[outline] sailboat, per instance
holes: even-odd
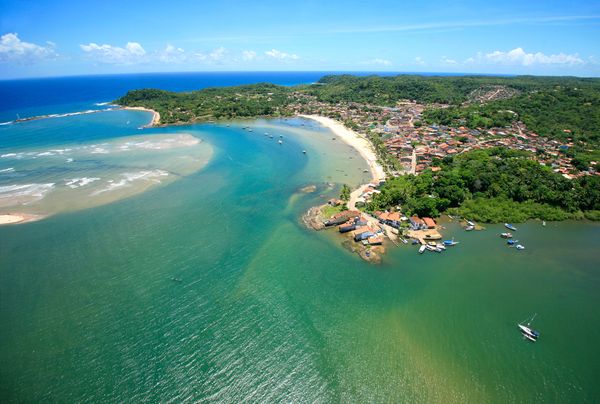
[[[527,319],[520,323],[518,323],[518,327],[525,338],[533,342],[535,342],[540,335],[540,333],[532,328],[531,327],[531,323],[534,319],[536,317],[537,313],[536,313],[530,318],[532,319]],[[524,322],[527,321],[527,323]]]

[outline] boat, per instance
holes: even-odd
[[[506,238],[509,239],[513,237],[512,233],[506,232],[505,233],[501,233],[500,235],[502,238]]]
[[[473,226],[474,228],[475,224],[475,223],[471,221],[467,220],[466,222],[468,226]]]
[[[404,244],[408,244],[408,241],[404,238],[400,238],[401,242]]]
[[[524,337],[533,342],[537,340],[540,335],[540,333],[532,328],[531,327],[531,321],[532,323],[535,317],[536,317],[537,313],[536,313],[529,319],[517,324],[519,329]],[[524,322],[527,321],[526,323]]]
[[[278,143],[281,145],[283,143],[282,140],[278,140]]]
[[[445,240],[443,241],[444,245],[449,246],[453,246],[457,244],[459,244],[459,242],[455,241],[454,238],[450,240]]]
[[[437,243],[436,246],[436,248],[442,250],[442,251],[445,250],[446,250],[446,249],[445,245],[441,243]]]
[[[542,226],[546,226],[546,222],[544,221],[542,221]]]
[[[306,150],[303,150],[302,153],[305,154],[307,153]]]
[[[475,227],[473,225],[469,225],[465,227],[466,232],[467,231],[471,231],[474,230]]]
[[[504,226],[510,230],[515,231],[518,229],[513,225],[508,223],[504,223]]]
[[[419,243],[419,241],[415,239],[412,239],[412,243],[411,241],[412,245],[420,244]]]
[[[425,248],[430,251],[437,251],[436,248],[436,247],[429,245],[425,245]]]
[[[426,245],[421,245],[418,251],[421,254],[425,251],[426,247]]]
[[[519,240],[509,239],[508,239],[507,242],[508,245],[513,245],[519,242],[517,241]]]
[[[516,247],[517,250],[524,250],[525,248],[523,245],[519,244],[517,244]]]

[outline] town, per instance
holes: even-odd
[[[396,159],[397,165],[385,164],[389,174],[398,175],[407,173],[418,174],[427,169],[437,172],[436,162],[448,156],[452,156],[472,150],[491,148],[499,146],[511,149],[527,151],[541,164],[551,167],[553,171],[571,179],[586,175],[600,175],[595,161],[591,162],[591,167],[584,171],[577,170],[572,163],[572,159],[564,153],[574,145],[570,139],[565,143],[549,139],[528,129],[522,122],[516,121],[509,127],[481,129],[470,129],[463,126],[456,127],[432,125],[426,125],[422,120],[422,113],[427,108],[447,108],[445,104],[434,104],[426,105],[411,101],[400,102],[394,107],[386,107],[350,102],[334,104],[319,101],[313,96],[298,91],[289,96],[295,101],[288,107],[296,114],[316,114],[329,117],[344,123],[348,127],[370,138],[379,137],[384,143],[386,153]],[[566,133],[571,132],[565,128]]]

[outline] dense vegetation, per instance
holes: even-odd
[[[446,159],[441,163],[441,171],[434,173],[428,170],[418,176],[407,175],[391,179],[382,187],[381,194],[376,195],[368,206],[370,211],[387,209],[400,205],[406,213],[424,216],[436,216],[447,211],[484,222],[523,221],[532,218],[538,218],[548,220],[558,220],[584,217],[595,218],[600,210],[600,177],[582,177],[577,180],[568,180],[531,159],[529,153],[501,148],[474,151]]]
[[[243,117],[272,116],[286,114],[284,107],[290,102],[289,97],[290,89],[286,87],[264,83],[232,87],[211,88],[185,93],[178,93],[154,89],[132,90],[115,102],[121,105],[146,107],[158,111],[161,116],[161,123],[167,124],[178,123],[186,123],[194,121],[204,121],[213,119]]]

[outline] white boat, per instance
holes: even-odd
[[[446,250],[446,246],[445,248],[444,244],[440,243],[438,243],[437,242],[436,247],[441,250]]]
[[[425,251],[426,247],[426,245],[421,245],[418,251],[421,254]]]
[[[465,227],[466,232],[467,231],[471,231],[474,230],[475,227],[473,225],[469,225]]]
[[[544,221],[542,221],[542,226],[546,226],[546,222]]]
[[[425,245],[426,249],[430,251],[434,251],[432,252],[438,251],[435,249],[437,248],[430,245]]]
[[[469,226],[473,226],[474,228],[475,224],[475,223],[471,221],[467,220],[466,222]]]
[[[534,314],[531,319],[526,319],[526,320],[522,322],[517,324],[519,329],[524,337],[533,342],[535,342],[540,335],[540,333],[532,328],[531,327],[531,322],[533,321],[537,314]],[[524,322],[527,321],[527,323]]]
[[[525,248],[523,245],[519,244],[517,244],[516,247],[517,250],[524,250]]]
[[[282,140],[278,140],[278,143],[281,144],[283,143]]]
[[[502,233],[499,235],[503,238],[511,238],[513,237],[512,233],[508,232],[504,232],[506,233]]]
[[[515,231],[518,229],[513,225],[508,223],[504,223],[504,226],[510,230]]]

